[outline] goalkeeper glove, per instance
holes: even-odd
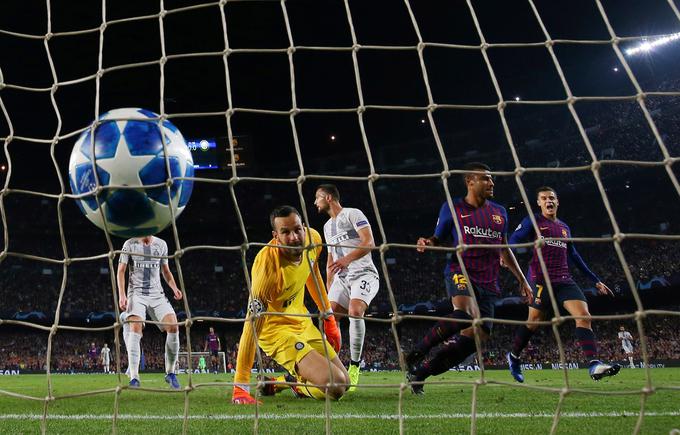
[[[336,352],[340,351],[342,341],[340,332],[335,319],[334,315],[331,314],[327,319],[324,319],[324,330],[327,340],[331,345]]]

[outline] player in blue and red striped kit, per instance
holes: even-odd
[[[209,327],[209,334],[205,338],[204,352],[210,350],[211,360],[211,370],[213,373],[217,373],[219,368],[219,360],[218,356],[221,349],[221,343],[219,338],[215,332],[213,327]]]
[[[96,343],[91,343],[90,347],[88,349],[89,366],[92,371],[94,371],[97,369],[97,365],[99,352],[95,344]]]
[[[407,375],[413,394],[423,394],[422,382],[429,376],[441,374],[463,361],[476,351],[474,336],[477,332],[483,341],[490,335],[493,322],[485,321],[476,333],[470,321],[474,318],[494,318],[495,302],[500,295],[498,280],[501,258],[518,280],[521,295],[531,298],[531,289],[510,249],[506,248],[481,248],[464,250],[461,254],[471,287],[475,293],[476,303],[469,291],[468,282],[455,255],[451,258],[451,279],[454,285],[447,289],[455,311],[448,316],[452,320],[440,321],[425,335],[423,339],[405,358],[409,370]],[[505,208],[492,201],[494,184],[489,167],[481,163],[471,163],[465,166],[466,172],[463,177],[467,190],[465,198],[453,198],[454,213],[445,202],[441,208],[434,235],[428,238],[420,238],[417,243],[419,252],[424,252],[424,246],[438,246],[452,240],[454,247],[459,245],[454,219],[454,214],[458,221],[463,243],[467,245],[496,245],[507,244],[507,214]],[[421,363],[432,348],[447,341],[432,358]]]
[[[597,342],[591,326],[587,301],[582,291],[574,281],[569,270],[569,260],[579,268],[593,283],[600,294],[614,296],[612,292],[588,267],[577,251],[573,243],[561,240],[545,240],[545,244],[541,249],[547,272],[557,303],[572,315],[586,317],[576,319],[576,337],[585,356],[589,361],[589,374],[595,381],[604,377],[616,375],[621,367],[617,364],[605,364],[597,358]],[[534,214],[541,238],[571,238],[570,227],[556,216],[559,203],[556,191],[550,187],[544,186],[537,189],[537,202],[542,212]],[[529,308],[528,321],[543,321],[552,308],[537,253],[535,250],[529,266],[529,277],[534,286],[534,301]],[[521,370],[520,355],[539,326],[538,324],[527,324],[517,329],[514,337],[512,351],[507,353],[506,357],[512,375],[517,382],[524,382],[524,377]],[[536,239],[537,235],[528,215],[519,225],[509,239],[511,244],[521,243]]]

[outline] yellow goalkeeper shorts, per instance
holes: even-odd
[[[329,361],[338,356],[330,344],[326,341],[326,349],[324,349],[324,340],[318,328],[313,323],[310,319],[302,333],[283,327],[274,335],[265,340],[260,340],[259,345],[264,352],[292,374],[298,376],[296,369],[299,362],[310,352],[315,350],[323,356],[328,352]]]

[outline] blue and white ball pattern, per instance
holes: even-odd
[[[169,120],[164,120],[161,129],[158,122],[159,115],[147,110],[136,108],[122,108],[110,111],[100,116],[94,131],[94,142],[92,128],[83,132],[74,145],[69,162],[69,180],[73,194],[85,196],[76,199],[76,203],[87,218],[103,230],[105,217],[109,232],[113,235],[125,238],[157,234],[171,223],[170,207],[174,209],[175,218],[180,215],[188,203],[193,187],[193,180],[173,180],[169,196],[166,183],[159,187],[144,187],[165,182],[170,178],[194,176],[193,158],[180,131]],[[168,174],[163,143],[164,137],[166,141],[167,158],[170,170]],[[95,166],[99,185],[104,188],[96,195],[97,180],[94,175]],[[124,186],[137,187],[124,189],[106,186]]]

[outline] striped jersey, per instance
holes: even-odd
[[[463,198],[454,198],[453,203],[463,239],[462,243],[467,245],[488,244],[496,245],[503,244],[508,230],[507,213],[503,206],[488,200],[480,207],[476,208],[465,202]],[[500,266],[500,248],[480,248],[463,251],[462,256],[467,273],[472,283],[484,289],[500,293],[498,281]],[[452,240],[455,247],[459,244],[452,212],[446,201],[441,207],[434,235],[440,240]],[[453,255],[451,259],[451,273],[463,273],[457,257]]]
[[[128,264],[129,268],[128,296],[133,294],[137,295],[152,296],[158,296],[164,294],[160,279],[160,273],[161,265],[169,264],[167,258],[155,258],[150,256],[167,256],[167,245],[165,241],[152,235],[151,243],[147,245],[143,243],[141,238],[134,238],[127,240],[124,244],[120,256],[119,263]],[[133,260],[129,265],[130,256]]]
[[[219,341],[218,336],[214,333],[209,333],[206,337],[206,341],[208,345],[208,349],[212,351],[218,351],[220,346],[219,345]]]
[[[574,283],[573,279],[569,269],[569,259],[596,284],[601,280],[589,269],[577,251],[573,243],[561,240],[546,240],[545,245],[542,249],[542,253],[546,266],[548,275],[552,283]],[[559,219],[551,220],[545,217],[540,212],[534,215],[540,233],[539,238],[570,238],[571,234],[569,226]],[[526,216],[512,234],[509,241],[513,244],[536,240],[537,237],[529,216]],[[544,284],[545,280],[541,268],[537,253],[535,249],[529,267],[529,280],[534,283]]]
[[[324,226],[324,237],[327,245],[332,245],[339,244],[344,246],[328,246],[328,251],[334,262],[348,254],[358,246],[361,242],[358,231],[364,228],[370,227],[368,220],[362,211],[358,209],[344,207],[336,217],[328,220]],[[348,274],[372,272],[377,274],[377,270],[372,260],[372,255],[369,253],[353,261],[349,264],[347,269],[342,270],[338,275],[342,277]]]

